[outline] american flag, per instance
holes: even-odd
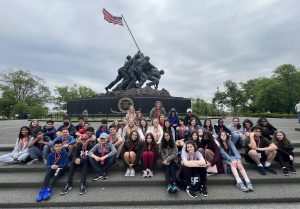
[[[103,8],[103,11],[104,19],[110,23],[117,24],[123,26],[123,24],[122,17],[113,16],[113,15],[109,13],[106,9]]]

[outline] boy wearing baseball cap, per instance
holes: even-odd
[[[88,152],[89,160],[96,174],[95,179],[94,177],[93,181],[96,181],[103,177],[104,180],[108,178],[107,173],[108,169],[112,166],[115,160],[115,156],[117,152],[116,148],[114,146],[108,139],[108,134],[106,133],[101,133],[97,144]]]

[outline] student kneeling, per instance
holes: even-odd
[[[196,151],[196,144],[192,141],[187,141],[185,147],[182,151],[181,155],[183,167],[184,177],[186,185],[186,191],[191,197],[196,198],[197,194],[196,195],[195,191],[200,191],[201,196],[207,197],[208,195],[206,185],[206,172],[207,174],[206,168],[207,166],[205,161],[203,157],[199,151]],[[192,177],[195,184],[194,188],[192,188]]]
[[[108,141],[108,135],[105,133],[101,133],[100,138],[100,142],[98,143],[88,152],[89,160],[93,168],[96,173],[96,175],[93,181],[96,181],[103,177],[104,180],[108,178],[107,173],[108,169],[112,166],[115,161],[115,156],[117,152],[117,151],[113,144],[109,142]]]
[[[82,141],[78,143],[75,151],[73,160],[70,169],[68,177],[68,181],[67,184],[64,189],[61,193],[61,195],[64,195],[68,193],[72,188],[73,178],[76,171],[78,167],[82,167],[81,178],[81,183],[80,188],[79,195],[86,193],[86,178],[88,170],[89,161],[88,160],[88,155],[87,157],[88,151],[89,151],[93,148],[94,144],[89,142],[89,135],[85,134],[80,137]]]
[[[54,144],[54,152],[49,154],[47,162],[47,169],[46,174],[44,180],[43,186],[40,191],[38,196],[36,199],[37,203],[43,200],[49,200],[51,197],[52,189],[54,186],[58,178],[63,175],[63,173],[67,170],[68,164],[68,154],[63,148],[63,146],[62,141],[56,141]]]

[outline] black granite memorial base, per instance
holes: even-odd
[[[135,110],[141,110],[144,115],[148,116],[151,109],[153,108],[156,101],[161,101],[167,113],[168,113],[173,106],[176,109],[178,113],[185,113],[187,108],[191,107],[191,99],[179,97],[154,96],[125,96],[127,95],[113,96],[101,95],[96,97],[88,98],[73,100],[69,101],[67,105],[67,114],[81,114],[84,110],[88,110],[88,114],[103,114],[122,113],[120,112],[126,113],[130,105],[133,105],[135,108]]]

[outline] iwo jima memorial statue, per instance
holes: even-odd
[[[143,112],[146,117],[157,100],[161,101],[164,107],[167,111],[174,107],[178,113],[184,113],[188,107],[191,107],[191,99],[180,97],[172,97],[168,91],[164,89],[159,90],[158,88],[161,77],[164,73],[164,70],[160,70],[152,64],[150,62],[150,58],[142,53],[139,48],[123,16],[119,17],[110,16],[109,22],[116,24],[123,25],[122,19],[124,19],[127,27],[139,51],[132,57],[128,54],[124,65],[118,69],[116,78],[105,87],[106,93],[102,93],[95,97],[83,98],[69,101],[67,105],[67,114],[80,114],[84,112],[88,112],[88,114],[102,114],[125,113],[132,104],[135,108],[135,109]],[[106,16],[108,12],[103,8],[104,19],[108,21]],[[114,18],[121,18],[121,19],[112,19]],[[174,83],[174,86],[179,84]]]

